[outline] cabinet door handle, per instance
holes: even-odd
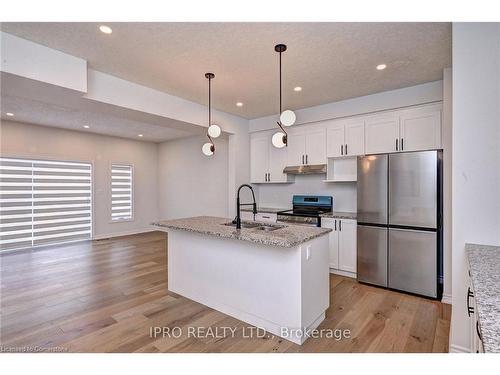
[[[305,158],[306,162],[304,163],[308,164],[308,154],[306,154],[305,156],[306,160]]]
[[[341,228],[341,220],[339,220],[339,231],[343,230]]]
[[[396,137],[396,151],[398,151],[398,140]]]
[[[343,152],[343,145],[341,145],[341,155],[345,154]]]
[[[466,305],[467,303],[467,311],[469,318],[473,312],[474,314],[474,308],[470,306],[470,298],[474,296],[473,292],[470,289],[470,287],[468,287],[467,296]]]
[[[348,147],[346,143],[345,145],[345,153],[347,156],[348,152]]]
[[[270,173],[268,173],[268,180],[270,183]]]
[[[263,214],[262,218],[270,219],[270,216],[264,216]]]
[[[476,321],[476,331],[478,336],[480,340],[481,341],[482,341],[482,337],[479,329],[479,323],[478,325],[479,321],[477,319]]]
[[[405,139],[401,138],[401,149],[403,152],[404,148],[404,140]]]
[[[306,164],[304,162],[304,155],[302,155],[302,164]]]
[[[337,231],[337,220],[334,220],[334,230]]]

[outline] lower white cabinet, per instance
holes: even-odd
[[[471,279],[469,274],[468,287],[466,299],[467,303],[467,312],[469,320],[470,340],[470,349],[471,353],[484,353],[480,328],[477,311],[477,307],[475,303],[474,292]]]
[[[356,277],[357,245],[356,246],[357,236],[356,232],[357,228],[357,224],[356,220],[329,218],[322,218],[322,227],[334,229],[329,233],[330,245],[330,259],[329,264],[333,273],[339,273],[346,276]]]

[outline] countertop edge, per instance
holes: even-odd
[[[252,237],[252,234],[257,234],[249,232],[237,233],[235,229],[232,232],[216,231],[181,225],[174,223],[178,220],[166,220],[150,223],[150,225],[159,228],[163,228],[207,235],[215,237],[240,240],[242,241],[269,246],[285,248],[292,248],[312,240],[328,234],[332,230],[328,228],[315,228],[320,230],[319,232],[308,235],[302,240],[290,241],[280,237],[272,238],[272,234],[265,238],[258,236]],[[216,220],[220,220],[223,218],[209,217],[197,217],[198,221],[201,218]],[[299,229],[304,229],[304,227],[300,226],[287,225],[287,227],[296,227]],[[197,218],[187,218],[179,220],[184,220],[195,219]],[[232,220],[226,218],[222,220]],[[218,225],[220,223],[214,223]]]
[[[481,332],[483,347],[486,353],[500,353],[500,275],[498,271],[500,268],[500,246],[494,246],[466,243],[465,248],[468,260],[472,285],[474,290],[474,297],[477,309],[478,319]],[[492,275],[490,268],[498,273]]]

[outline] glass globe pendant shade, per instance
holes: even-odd
[[[215,148],[212,143],[206,142],[202,147],[202,151],[204,155],[209,156],[213,155]]]
[[[221,133],[221,129],[218,125],[214,124],[213,124],[208,127],[208,135],[213,138],[215,138],[219,137]]]
[[[291,110],[286,110],[282,112],[280,116],[280,121],[283,126],[290,126],[294,124],[296,120],[296,117],[295,113]]]
[[[276,132],[272,137],[272,143],[274,147],[278,148],[282,148],[286,146],[286,137],[285,133],[281,132]]]

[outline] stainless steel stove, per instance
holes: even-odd
[[[321,214],[331,212],[333,209],[333,196],[295,195],[293,195],[293,209],[289,210],[281,211],[277,213],[277,221],[286,223],[308,225],[321,227]]]

